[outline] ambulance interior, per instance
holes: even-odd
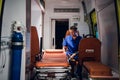
[[[70,74],[71,74],[71,67],[69,64],[68,59],[63,49],[62,43],[66,35],[67,30],[69,30],[71,25],[77,26],[79,34],[82,38],[79,44],[78,52],[79,60],[75,63],[82,65],[82,74],[83,80],[119,80],[120,64],[119,65],[120,57],[120,11],[119,7],[120,3],[120,0],[1,0],[1,15],[0,40],[1,44],[0,53],[0,80],[7,80],[11,79],[11,74],[16,75],[10,70],[15,66],[12,66],[12,55],[13,50],[10,46],[15,44],[13,44],[11,36],[14,31],[11,27],[14,26],[11,24],[15,21],[21,22],[21,33],[23,37],[23,45],[21,59],[20,75],[18,80],[80,80],[77,78],[72,78]],[[17,57],[14,59],[18,59]],[[15,25],[18,26],[20,25]]]

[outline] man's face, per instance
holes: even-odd
[[[76,38],[77,37],[76,33],[78,32],[74,30],[70,30],[70,33],[73,38]]]

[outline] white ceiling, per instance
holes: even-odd
[[[79,7],[80,5],[80,1],[82,0],[45,0],[46,4],[46,6],[49,5],[56,7],[76,7],[74,6]]]
[[[65,6],[65,8],[70,7],[70,8],[75,7],[79,7],[80,5],[80,1],[82,0],[44,0],[46,4],[46,6],[53,6],[57,8],[60,7],[64,8]],[[37,4],[36,0],[31,0],[31,9],[34,10],[39,10],[40,8],[41,7]]]
[[[50,5],[55,7],[56,8],[60,7],[64,8],[65,7],[66,8],[71,7],[69,8],[75,7],[79,7],[80,5],[80,1],[82,0],[44,0],[46,4],[46,6],[49,5],[50,7]],[[40,10],[40,7],[36,1],[38,0],[31,0],[31,7],[32,5],[31,9],[34,10]]]

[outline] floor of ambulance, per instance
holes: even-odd
[[[79,80],[79,78],[77,77],[72,78],[73,77],[69,76],[71,78],[62,79],[52,78],[44,79],[40,79],[36,78],[36,76],[33,77],[35,78],[30,79],[33,80]],[[82,73],[82,78],[83,76],[82,80],[91,80],[87,77],[89,76],[85,73]]]

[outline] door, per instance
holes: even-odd
[[[69,27],[69,20],[67,19],[54,19],[56,20],[52,20],[52,31],[51,29],[52,33],[52,48],[55,49],[62,49],[62,43],[65,36],[65,34]]]

